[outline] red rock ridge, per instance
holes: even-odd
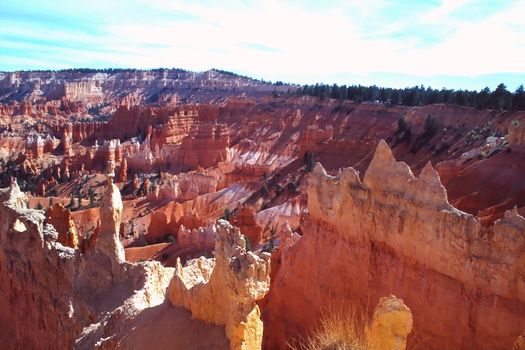
[[[283,255],[280,268],[272,281],[267,306],[263,312],[265,327],[265,349],[285,349],[283,344],[314,329],[321,314],[326,307],[346,301],[358,302],[365,305],[376,300],[382,295],[394,294],[402,298],[414,314],[414,328],[417,338],[409,338],[409,342],[419,342],[426,349],[509,349],[525,327],[525,219],[514,211],[508,211],[503,218],[486,230],[474,216],[459,211],[448,203],[446,192],[436,171],[428,164],[417,179],[405,163],[396,162],[388,146],[381,141],[362,182],[353,168],[344,169],[337,177],[328,176],[318,163],[311,177],[308,192],[308,213],[301,227],[303,237]]]

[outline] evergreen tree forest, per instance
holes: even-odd
[[[525,110],[525,93],[524,86],[520,85],[514,92],[509,91],[505,85],[501,83],[492,91],[487,87],[479,91],[457,90],[444,88],[440,90],[429,87],[419,86],[409,87],[401,89],[387,88],[375,86],[369,86],[353,85],[349,86],[336,84],[332,85],[317,84],[313,85],[305,85],[299,88],[295,93],[302,96],[313,96],[323,99],[329,98],[341,100],[352,100],[357,103],[366,102],[386,103],[393,105],[416,106],[421,106],[438,103],[454,104],[482,109],[509,110]]]

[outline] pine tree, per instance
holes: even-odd
[[[95,204],[96,195],[93,189],[91,187],[89,190],[89,205],[92,207],[94,207],[96,203]]]

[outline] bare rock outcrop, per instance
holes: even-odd
[[[406,350],[407,338],[412,329],[413,321],[412,315],[410,309],[406,306],[402,300],[393,296],[381,298],[374,312],[372,321],[367,336],[368,344],[372,350]]]
[[[44,223],[45,217],[42,211],[27,208],[27,197],[14,181],[8,189],[0,189],[0,337],[3,349],[58,349],[129,348],[128,338],[140,327],[136,320],[148,315],[147,310],[163,303],[167,286],[175,270],[165,268],[156,262],[129,264],[121,260],[118,245],[114,238],[118,231],[121,207],[120,195],[114,185],[107,189],[105,202],[101,210],[101,233],[94,249],[83,253],[79,250],[64,246],[58,242],[58,234],[52,225]]]
[[[328,125],[324,130],[315,125],[310,125],[302,131],[300,136],[299,141],[300,148],[303,153],[307,151],[313,152],[317,152],[320,144],[327,143],[333,139],[334,130],[332,125]]]
[[[70,210],[64,207],[64,205],[60,203],[56,203],[46,211],[46,222],[52,225],[57,230],[58,234],[58,242],[67,247],[75,249],[79,246],[79,236],[75,224],[72,219]]]
[[[402,298],[412,310],[418,342],[428,349],[509,349],[525,327],[525,219],[514,210],[508,212],[491,227],[483,227],[477,218],[456,209],[448,203],[446,192],[435,171],[429,163],[416,178],[406,164],[396,161],[387,145],[381,141],[362,182],[357,171],[352,168],[345,169],[337,176],[329,176],[318,163],[309,179],[308,198],[308,214],[301,225],[302,238],[283,255],[280,268],[274,278],[267,297],[268,305],[263,311],[265,326],[265,347],[273,349],[282,348],[287,341],[310,332],[324,306],[335,301],[347,301],[364,304],[383,295],[393,294]],[[289,303],[290,291],[294,291],[294,303]]]
[[[27,197],[14,181],[9,188],[0,190],[0,338],[4,349],[39,348],[65,348],[70,347],[75,332],[79,331],[79,325],[72,321],[73,316],[81,318],[80,306],[76,313],[70,295],[74,277],[74,269],[75,251],[56,242],[57,233],[52,226],[43,224],[45,217],[42,211],[27,209]]]
[[[212,252],[215,246],[216,236],[216,227],[214,224],[210,224],[209,226],[192,229],[187,228],[183,225],[180,226],[177,237],[177,242],[181,248],[193,248],[198,251],[210,253]]]
[[[101,222],[99,237],[96,243],[96,248],[109,257],[114,257],[118,263],[125,261],[125,253],[119,238],[119,234],[123,205],[119,189],[113,182],[114,173],[108,176],[108,185],[102,199],[100,212]]]
[[[177,265],[175,275],[168,289],[168,296],[171,303],[177,306],[183,306],[191,311],[194,318],[219,325],[225,325],[226,334],[230,341],[230,349],[260,349],[262,340],[263,324],[259,317],[261,313],[255,301],[264,297],[269,287],[269,266],[270,255],[266,253],[256,254],[246,250],[246,243],[245,238],[238,229],[234,228],[227,221],[220,220],[217,225],[217,236],[215,248],[215,259],[200,258],[196,260],[190,260],[186,266],[182,267],[179,260]]]

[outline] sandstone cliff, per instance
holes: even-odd
[[[429,349],[509,349],[516,338],[525,327],[525,219],[512,210],[486,230],[474,216],[459,211],[448,203],[446,192],[430,163],[422,171],[419,177],[415,177],[407,165],[396,161],[387,145],[381,141],[362,182],[354,168],[345,169],[336,177],[328,176],[318,163],[311,176],[308,192],[308,204],[309,214],[301,226],[303,237],[283,254],[280,268],[272,282],[271,289],[267,297],[269,304],[262,313],[265,324],[265,345],[267,349],[282,348],[287,341],[313,328],[324,306],[347,300],[365,304],[379,296],[391,293],[402,297],[414,314],[414,328],[419,342]]]

